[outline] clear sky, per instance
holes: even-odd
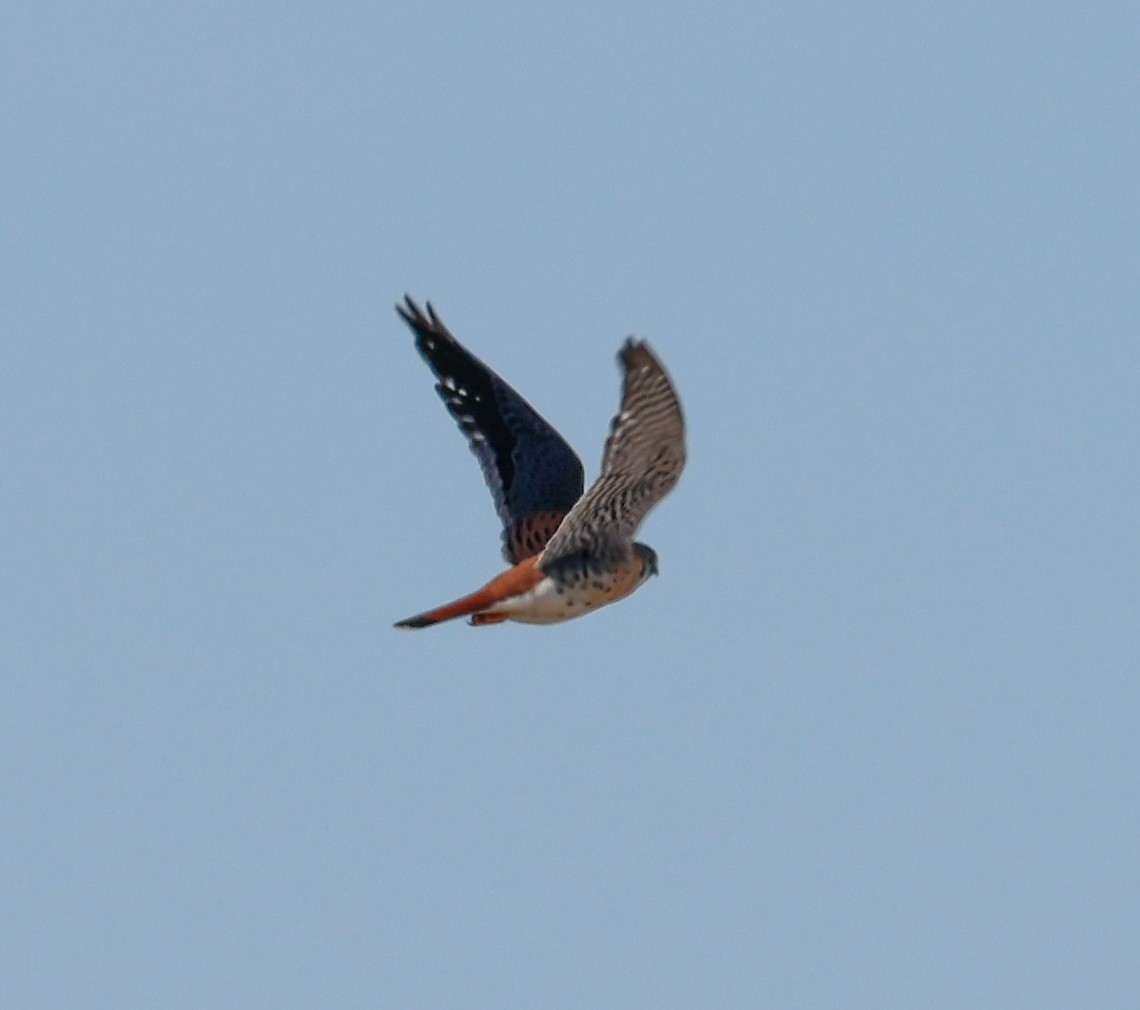
[[[14,3],[0,15],[0,361],[0,1006],[24,1008],[930,1008],[1140,1007],[1140,416],[1140,16],[1134,3],[615,5]],[[620,387],[614,352],[630,332],[649,338],[674,376],[689,419],[689,468],[640,533],[660,554],[662,575],[622,604],[564,626],[394,631],[391,622],[475,588],[500,569],[497,521],[478,471],[391,305],[406,292],[432,300],[451,328],[562,430],[594,475]]]

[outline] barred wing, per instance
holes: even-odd
[[[667,374],[646,343],[629,338],[618,355],[624,371],[622,403],[606,443],[600,477],[570,512],[548,544],[541,562],[546,571],[560,561],[575,555],[609,561],[628,559],[634,535],[650,509],[676,484],[685,463],[684,424],[679,400]]]
[[[512,565],[539,552],[583,493],[584,475],[581,461],[564,439],[509,385],[457,341],[427,302],[426,313],[407,295],[404,304],[395,308],[415,333],[417,349],[439,380],[435,388],[466,437],[478,460],[503,527],[503,554]]]

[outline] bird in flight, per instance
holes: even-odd
[[[676,484],[685,462],[684,423],[676,392],[662,366],[646,343],[629,337],[617,355],[624,374],[621,405],[606,442],[600,476],[584,495],[583,463],[562,437],[508,384],[458,342],[427,302],[426,313],[408,296],[396,309],[415,334],[417,349],[437,377],[437,392],[462,430],[480,464],[503,527],[502,551],[511,567],[474,592],[455,601],[398,622],[396,628],[421,628],[466,615],[474,626],[511,620],[540,625],[579,617],[628,595],[657,573],[657,553],[632,539],[648,512]]]
[[[584,475],[580,459],[560,435],[524,399],[452,336],[428,302],[426,315],[408,295],[396,310],[416,335],[416,347],[439,381],[434,387],[467,438],[480,463],[503,528],[503,555],[511,567],[468,596],[398,622],[397,628],[425,628],[456,617],[469,617],[472,625],[495,625],[508,619],[541,626],[575,618],[626,596],[657,572],[657,556],[651,547],[634,543],[634,535],[645,516],[675,484],[685,463],[685,427],[677,394],[649,345],[630,337],[617,355],[625,374],[619,413],[613,419],[602,462],[602,473],[584,496]]]

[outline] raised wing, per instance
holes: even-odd
[[[562,437],[509,385],[457,341],[427,302],[426,313],[407,295],[404,304],[395,308],[415,333],[417,349],[439,379],[436,390],[465,435],[480,464],[503,527],[503,554],[512,565],[540,552],[583,492],[584,476],[582,462]]]
[[[629,558],[634,535],[650,509],[676,484],[685,462],[684,425],[679,399],[666,373],[646,343],[629,338],[618,355],[624,371],[622,403],[606,443],[600,476],[568,515],[545,549],[540,567],[547,571],[564,559],[576,556],[616,562]]]

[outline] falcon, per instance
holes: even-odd
[[[409,296],[395,309],[413,331],[417,349],[437,377],[436,390],[467,439],[480,464],[502,525],[502,552],[510,567],[478,590],[455,601],[395,623],[397,628],[419,629],[464,616],[475,626],[512,621],[544,625],[575,618],[626,597],[659,571],[655,550],[632,539],[648,513],[676,483],[685,463],[684,424],[679,400],[669,377],[647,343],[630,337],[617,353],[623,376],[622,400],[605,445],[600,475],[585,494],[583,464],[570,446],[510,385],[457,341],[428,302],[424,312]]]

